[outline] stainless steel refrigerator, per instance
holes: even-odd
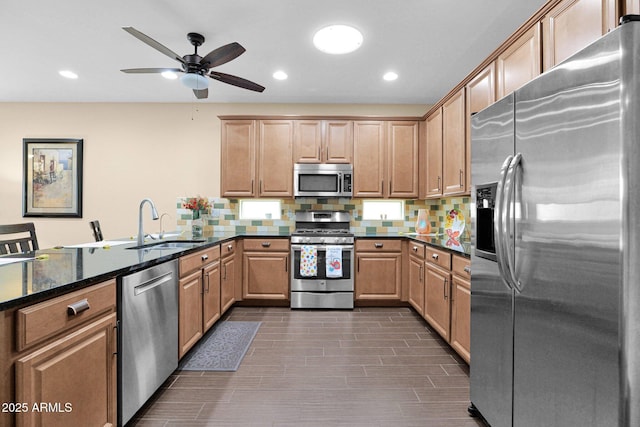
[[[472,117],[472,163],[471,394],[471,412],[482,417],[493,427],[640,426],[640,188],[640,21],[626,23],[546,73]]]

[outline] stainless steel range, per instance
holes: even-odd
[[[354,236],[350,231],[350,213],[342,211],[310,210],[296,212],[296,228],[291,237],[291,292],[290,299],[292,308],[311,308],[352,309],[354,305]]]

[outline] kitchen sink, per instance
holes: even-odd
[[[126,249],[139,249],[152,250],[175,249],[181,249],[179,248],[187,249],[192,248],[198,244],[203,242],[206,240],[176,240],[172,241],[163,241],[150,243],[138,246],[131,247]]]

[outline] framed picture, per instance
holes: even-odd
[[[23,217],[82,217],[82,191],[83,139],[23,139],[23,140],[24,181],[23,200]]]

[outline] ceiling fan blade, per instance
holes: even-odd
[[[194,95],[195,95],[197,99],[206,99],[208,96],[208,89],[206,88],[204,89],[199,89],[201,90],[195,89],[193,89]]]
[[[212,51],[202,58],[200,62],[201,65],[208,69],[224,64],[236,58],[246,51],[246,49],[236,42],[234,42],[220,47]]]
[[[264,91],[265,87],[245,79],[236,76],[218,72],[212,71],[207,75],[213,79],[232,85],[242,88],[254,91],[260,92]]]
[[[169,57],[178,61],[184,64],[185,62],[183,58],[165,46],[148,36],[132,27],[123,27],[123,29],[132,35],[148,45]]]
[[[120,71],[127,73],[162,73],[166,71],[177,73],[182,73],[183,71],[182,69],[174,68],[136,68],[134,69],[123,69]]]

